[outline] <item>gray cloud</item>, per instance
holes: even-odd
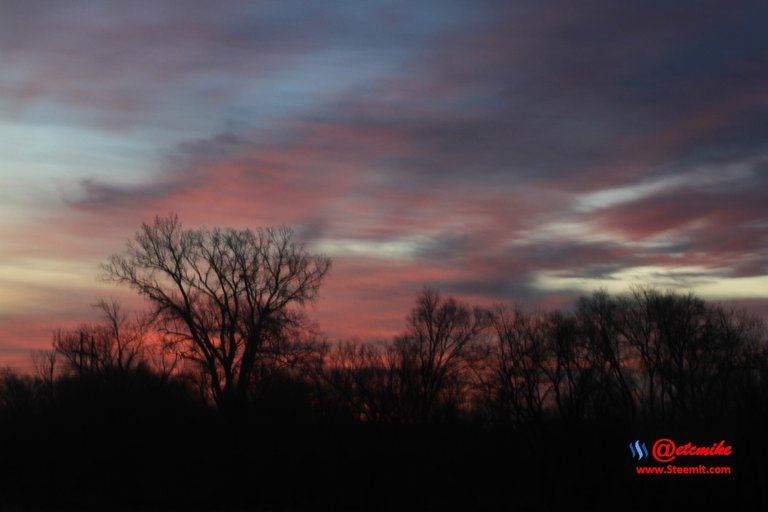
[[[707,267],[735,277],[768,273],[766,170],[768,47],[768,5],[761,1],[634,2],[588,1],[310,2],[140,2],[26,2],[11,0],[3,3],[0,32],[4,71],[0,76],[0,122],[37,124],[45,136],[66,139],[70,127],[134,141],[144,151],[140,180],[120,174],[75,172],[67,180],[66,206],[108,222],[184,208],[212,222],[243,223],[290,222],[310,244],[363,247],[365,275],[349,281],[361,296],[370,293],[375,248],[395,247],[399,260],[387,269],[386,291],[413,286],[421,278],[452,293],[500,299],[538,300],[544,292],[532,285],[536,274],[546,271],[568,278],[607,279],[630,267]],[[636,187],[667,177],[678,178],[671,187],[617,198],[587,211],[574,207],[585,193]],[[355,303],[352,288],[343,289],[348,304]],[[716,176],[737,169],[732,180]]]

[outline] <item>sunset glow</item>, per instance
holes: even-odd
[[[694,292],[711,301],[728,301],[768,315],[768,60],[767,3],[706,3],[688,10],[671,3],[579,2],[306,2],[299,8],[290,2],[30,2],[10,0],[0,7],[0,352],[0,365],[28,366],[29,349],[50,347],[52,330],[96,319],[95,300],[115,296],[137,310],[143,305],[132,293],[98,280],[99,264],[124,247],[143,221],[175,211],[186,227],[291,225],[311,249],[330,255],[334,264],[310,313],[331,340],[389,338],[401,331],[415,295],[425,284],[475,303],[521,302],[534,307],[563,306],[598,287],[621,294],[637,283]]]

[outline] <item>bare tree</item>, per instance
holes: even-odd
[[[542,425],[545,406],[553,387],[552,381],[547,372],[552,363],[551,359],[547,318],[543,316],[526,313],[517,307],[513,309],[500,306],[493,311],[492,324],[496,340],[494,355],[494,386],[495,402],[501,415],[512,420],[513,423],[537,428]]]
[[[469,366],[473,346],[479,339],[480,334],[488,327],[490,318],[487,311],[479,308],[473,309],[451,297],[445,299],[435,290],[425,288],[418,297],[415,306],[408,317],[406,333],[396,339],[390,350],[390,357],[397,362],[401,383],[400,393],[403,406],[403,417],[419,420],[429,419],[440,406],[459,406],[464,399],[467,379],[473,375]]]
[[[36,376],[44,386],[48,400],[52,402],[54,398],[54,391],[57,374],[57,368],[58,352],[55,350],[36,350],[31,353],[32,361]]]
[[[719,408],[727,408],[734,381],[745,376],[744,368],[759,354],[759,341],[763,335],[763,324],[759,319],[740,311],[709,304],[691,294],[682,294],[645,287],[636,287],[630,297],[623,299],[622,317],[618,325],[623,334],[637,354],[639,361],[639,374],[636,390],[645,415],[662,421],[673,420],[678,416],[703,415],[699,419]]]
[[[555,406],[560,418],[567,426],[584,420],[590,401],[599,387],[596,376],[599,372],[592,364],[594,357],[589,354],[591,348],[579,332],[577,319],[572,315],[556,311],[548,313],[546,321],[548,334],[546,342],[548,346],[549,362],[543,366],[550,382]]]
[[[588,297],[579,297],[576,314],[579,333],[587,347],[586,355],[598,381],[602,395],[594,397],[593,404],[596,412],[607,413],[619,403],[625,408],[626,417],[631,425],[636,419],[636,409],[633,377],[630,369],[633,365],[634,354],[619,327],[621,315],[621,303],[611,296],[604,290],[598,290]]]
[[[183,229],[176,215],[157,217],[152,224],[144,223],[123,254],[114,255],[103,267],[103,276],[113,282],[128,285],[150,300],[164,332],[176,342],[184,357],[196,362],[207,377],[210,394],[219,408],[226,409],[247,400],[256,367],[263,353],[276,345],[288,324],[294,321],[299,313],[297,308],[316,298],[322,281],[332,264],[327,257],[310,253],[296,240],[293,232],[285,227],[256,230],[214,229]]]
[[[323,382],[328,385],[336,403],[340,403],[353,412],[359,420],[369,422],[392,422],[400,420],[397,393],[399,381],[397,367],[388,355],[387,346],[357,342],[348,342],[336,345],[328,353],[323,371]]]
[[[125,312],[117,301],[100,300],[95,306],[103,312],[104,323],[90,325],[84,324],[73,330],[55,330],[53,344],[55,353],[61,356],[65,364],[65,370],[80,376],[89,375],[107,376],[112,375],[125,375],[145,362],[145,354],[149,325],[149,318],[137,314],[133,319]]]

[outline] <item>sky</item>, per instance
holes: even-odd
[[[121,250],[143,222],[175,211],[185,227],[290,225],[311,250],[329,254],[334,264],[310,313],[331,340],[385,339],[399,332],[416,295],[426,284],[475,304],[519,302],[537,308],[567,307],[576,297],[601,287],[619,294],[640,283],[685,291],[768,314],[768,3],[762,1],[476,1],[233,1],[0,0],[0,364],[25,365],[30,349],[50,347],[52,330],[97,320],[96,299],[113,297],[142,308],[131,292],[97,280],[100,263]]]

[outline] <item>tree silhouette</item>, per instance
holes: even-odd
[[[329,386],[335,402],[351,411],[354,417],[366,422],[401,422],[400,400],[401,384],[397,361],[391,357],[391,346],[382,346],[370,344],[349,342],[339,344],[328,352],[327,363],[323,369],[323,382]]]
[[[493,401],[499,408],[497,412],[514,423],[536,428],[541,427],[544,410],[552,390],[551,380],[547,378],[547,369],[550,365],[549,360],[550,353],[547,341],[549,333],[546,319],[536,315],[525,313],[518,307],[512,309],[500,306],[493,311],[492,325],[496,343],[494,352],[493,373],[494,380],[493,389],[495,396]]]
[[[174,359],[153,352],[165,335],[186,353],[199,356],[189,326],[155,303],[154,318],[127,316],[117,304],[100,302],[105,321],[61,332],[54,339],[55,350],[33,355],[36,375],[0,369],[0,509],[89,510],[109,505],[124,510],[553,510],[573,503],[618,504],[630,494],[639,509],[659,502],[682,506],[746,504],[743,508],[766,509],[765,460],[768,455],[768,333],[762,319],[692,295],[637,287],[630,295],[615,296],[600,291],[561,311],[527,311],[523,305],[499,305],[488,312],[425,288],[407,317],[403,335],[379,342],[346,342],[330,346],[291,302],[267,321],[254,359],[246,395],[249,399],[238,415],[214,406],[208,366],[188,365],[173,371]],[[194,251],[212,251],[211,246],[161,249],[187,255],[180,270],[182,289],[173,288],[175,278],[154,270],[162,291],[175,299],[186,293],[196,328],[205,330],[216,350],[223,350],[218,336],[232,332],[241,341],[235,361],[243,361],[248,319],[238,316],[238,324],[217,325],[217,314],[247,303],[247,295],[231,298],[230,287],[221,283],[215,298],[204,294],[204,285],[212,290],[225,258],[215,260],[215,269],[201,260],[193,260],[207,281],[190,283],[197,272],[187,263]],[[642,480],[644,492],[638,493],[637,464],[657,464],[653,459],[633,459],[626,443],[639,439],[649,443],[662,436],[703,445],[721,440],[734,447],[734,457],[711,462],[733,465],[730,477]],[[187,375],[190,366],[203,374]]]
[[[103,312],[103,324],[83,325],[73,330],[59,330],[54,333],[54,354],[50,356],[51,374],[56,354],[60,355],[65,364],[65,370],[78,376],[91,375],[95,376],[124,375],[146,363],[147,349],[147,339],[150,327],[150,319],[139,315],[131,319],[117,301],[100,301],[95,305]]]
[[[590,348],[579,334],[576,316],[554,311],[546,315],[547,337],[544,342],[550,359],[543,369],[550,383],[553,397],[553,407],[561,421],[567,427],[584,421],[588,411],[591,398],[598,390],[596,382],[596,369],[591,365]]]
[[[629,296],[618,299],[621,317],[616,325],[633,350],[637,362],[635,395],[642,406],[644,415],[664,422],[697,415],[701,421],[714,410],[727,406],[729,391],[744,372],[742,368],[751,360],[755,362],[759,360],[760,344],[764,339],[763,324],[757,318],[716,305],[710,305],[692,294],[678,294],[645,287],[636,287]]]
[[[390,356],[397,364],[400,380],[400,397],[403,417],[410,420],[423,421],[429,419],[441,407],[455,407],[460,404],[465,396],[467,380],[472,374],[469,367],[473,346],[479,339],[480,334],[488,327],[490,319],[488,311],[478,308],[473,309],[452,297],[444,298],[435,290],[426,287],[417,298],[416,305],[408,315],[406,333],[396,338],[390,349]]]
[[[616,300],[603,290],[598,290],[588,297],[580,297],[577,302],[576,313],[578,334],[586,345],[585,355],[588,360],[588,365],[595,371],[596,385],[600,392],[593,397],[593,409],[596,414],[613,413],[623,414],[625,420],[631,425],[636,417],[636,398],[633,392],[634,387],[632,367],[634,355],[621,333],[620,324],[620,307]]]
[[[47,394],[49,403],[53,403],[55,390],[55,384],[58,373],[58,367],[57,363],[60,355],[57,351],[53,349],[47,350],[34,350],[31,355],[36,378],[41,382],[45,389]]]
[[[283,227],[256,230],[216,229],[183,229],[177,216],[157,217],[152,224],[144,223],[123,254],[114,255],[103,267],[104,278],[132,287],[152,303],[154,312],[164,331],[177,345],[186,358],[198,364],[206,378],[211,397],[220,409],[236,408],[247,400],[260,358],[281,342],[281,335],[287,326],[297,324],[302,316],[298,307],[314,299],[331,264],[329,258],[308,252],[290,229]]]

